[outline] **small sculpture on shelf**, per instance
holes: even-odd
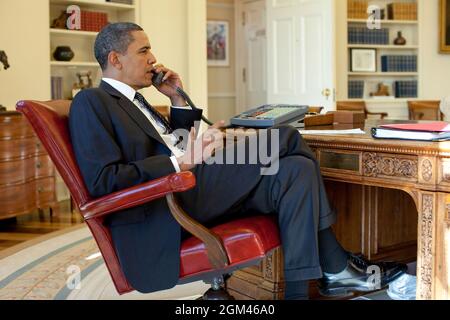
[[[53,54],[53,57],[58,61],[70,61],[72,60],[74,56],[74,52],[72,50],[69,46],[58,46],[55,50]]]
[[[378,90],[379,91],[370,93],[371,98],[372,97],[389,96],[390,96],[389,91],[389,86],[382,83],[379,83],[378,86]]]
[[[398,31],[397,33],[397,37],[394,41],[394,45],[406,45],[406,41],[407,42],[405,38],[403,37],[402,32],[403,31]]]
[[[8,62],[8,58],[5,51],[1,50],[0,51],[0,61],[3,65],[3,66],[6,71],[10,66]]]
[[[91,76],[92,76],[92,72],[90,71],[86,71],[88,72],[80,72],[76,74],[78,78],[78,82],[73,84],[72,93],[72,98],[74,98],[77,93],[84,89],[93,87],[93,82]]]
[[[53,20],[51,27],[51,28],[62,29],[67,29],[67,21],[71,14],[66,12],[67,11],[62,11],[59,17]]]

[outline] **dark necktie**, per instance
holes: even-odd
[[[173,131],[168,121],[153,107],[149,104],[143,96],[143,95],[138,92],[136,92],[135,97],[135,99],[139,101],[141,105],[145,107],[150,113],[154,118],[157,121],[162,124],[165,128],[167,133],[172,133]]]

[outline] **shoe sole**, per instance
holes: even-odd
[[[319,288],[319,292],[322,296],[329,297],[345,297],[352,296],[356,293],[363,292],[367,293],[377,291],[383,289],[388,286],[384,286],[379,289],[362,289],[359,287],[338,288],[332,288],[324,290]]]

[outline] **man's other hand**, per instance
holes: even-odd
[[[185,154],[177,159],[181,171],[186,171],[192,169],[196,164],[200,164],[208,158],[212,156],[213,152],[218,148],[223,146],[224,133],[219,129],[224,126],[225,122],[226,121],[222,120],[215,123],[211,126],[202,134],[197,138],[196,129],[192,127],[188,137],[188,141]]]

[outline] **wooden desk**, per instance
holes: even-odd
[[[338,238],[347,250],[362,253],[371,260],[385,260],[389,259],[408,262],[417,259],[417,299],[449,299],[450,267],[450,142],[429,142],[390,140],[377,140],[370,137],[370,128],[378,124],[391,122],[380,120],[365,123],[366,135],[347,135],[339,136],[309,135],[303,136],[319,159],[330,200],[337,210],[338,220],[334,228]],[[283,297],[282,255],[277,251],[265,260],[259,266],[236,272],[228,281],[230,289],[238,298],[279,299]]]

